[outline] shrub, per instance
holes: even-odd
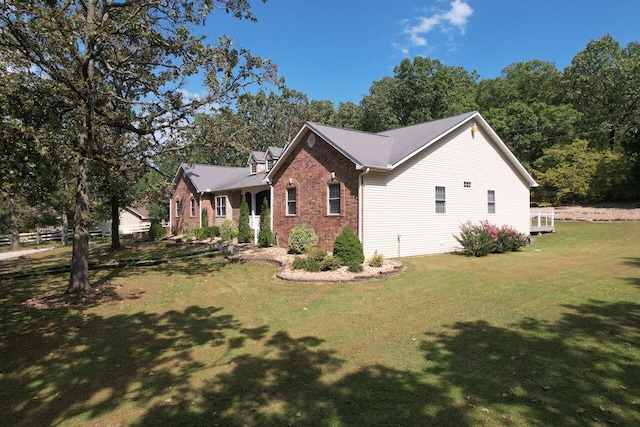
[[[344,265],[350,266],[364,263],[364,254],[362,245],[357,235],[349,227],[345,227],[335,240],[334,245],[333,255],[339,259],[342,263]]]
[[[296,256],[298,257],[295,257],[292,263],[292,268],[295,269],[306,269],[306,258],[300,256]]]
[[[271,230],[270,221],[271,216],[267,198],[265,198],[261,208],[260,227],[258,240],[258,244],[262,247],[271,247],[274,243],[274,238],[273,234]]]
[[[307,249],[306,253],[306,257],[310,259],[312,259],[318,262],[320,262],[326,259],[327,257],[327,251],[321,248],[316,247],[312,247]]]
[[[204,227],[208,226],[209,221],[208,212],[207,208],[203,208],[201,212],[201,224],[204,224]]]
[[[289,234],[288,245],[288,253],[299,254],[306,252],[310,248],[314,247],[318,242],[318,237],[313,228],[310,227],[303,223],[293,228]]]
[[[238,230],[234,221],[232,220],[225,220],[220,226],[220,233],[221,239],[225,242],[229,242],[233,240],[233,238],[237,236]]]
[[[246,243],[250,241],[251,237],[251,232],[249,224],[249,207],[245,196],[243,195],[240,207],[240,211],[238,229],[238,242],[242,243]]]
[[[356,263],[348,265],[348,271],[355,273],[363,272],[364,268],[362,265],[363,264],[357,264]]]
[[[521,247],[526,245],[528,241],[527,236],[508,226],[504,225],[500,228],[486,221],[481,221],[479,225],[473,225],[470,221],[461,226],[460,236],[454,236],[461,245],[465,254],[477,256],[484,256],[490,253],[501,253],[518,250]]]
[[[384,262],[384,258],[382,254],[379,254],[376,249],[371,259],[369,261],[369,266],[378,268],[382,267]]]
[[[339,259],[333,256],[329,256],[320,261],[319,266],[320,270],[323,271],[333,271],[339,269],[342,265]]]
[[[208,238],[212,238],[216,237],[220,235],[220,228],[216,226],[209,226],[205,227],[202,227],[195,230],[196,238],[199,240],[203,240]]]
[[[297,269],[303,269],[310,272],[315,272],[320,271],[320,264],[316,261],[312,259],[305,257],[295,257],[295,258],[292,264],[292,268]]]
[[[157,219],[155,219],[151,221],[151,225],[149,228],[149,238],[155,240],[164,237],[164,228]]]

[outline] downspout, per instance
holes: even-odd
[[[202,198],[203,192],[200,192],[199,195],[199,227],[202,228]]]
[[[370,168],[365,168],[364,171],[359,174],[358,181],[358,236],[364,247],[364,233],[363,231],[364,223],[363,219],[364,207],[363,199],[364,195],[364,176],[370,172]]]
[[[169,227],[169,235],[172,235],[172,229],[173,231],[172,222],[172,202],[173,200],[171,195],[169,198],[169,219],[168,223]]]

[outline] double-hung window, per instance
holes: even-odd
[[[251,162],[250,165],[250,174],[256,174],[257,170],[257,166],[255,162]]]
[[[331,215],[339,215],[341,212],[341,200],[340,187],[340,183],[333,183],[328,185],[328,213]]]
[[[177,199],[175,202],[176,213],[176,217],[182,216],[181,215],[181,209],[182,209],[181,205],[181,201]]]
[[[274,164],[274,159],[268,159],[267,162],[267,171],[269,171],[273,168]]]
[[[444,186],[435,186],[435,213],[442,214],[446,213],[446,190]]]
[[[297,211],[297,192],[295,187],[291,187],[293,188],[287,188],[287,194],[286,192],[287,198],[287,215],[296,215]]]
[[[190,199],[190,215],[191,217],[195,217],[196,210],[196,206],[195,199],[191,198],[193,199]]]
[[[497,212],[496,211],[495,190],[488,190],[487,194],[488,208],[488,213],[490,214],[494,214]]]
[[[221,217],[226,217],[226,196],[217,196],[215,200],[216,202],[216,216]]]

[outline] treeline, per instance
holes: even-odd
[[[249,150],[264,150],[270,145],[282,146],[292,138],[306,120],[371,132],[375,132],[410,125],[474,110],[479,110],[541,186],[531,194],[536,203],[565,204],[614,200],[619,201],[639,200],[640,193],[640,45],[635,42],[622,47],[610,35],[589,43],[583,51],[577,53],[568,67],[561,71],[552,63],[539,60],[515,63],[503,69],[501,76],[493,79],[481,79],[475,71],[470,72],[461,67],[448,66],[435,59],[420,57],[404,60],[394,68],[393,76],[386,76],[372,84],[367,95],[358,103],[344,102],[335,107],[333,102],[326,100],[309,100],[304,93],[286,88],[277,93],[263,91],[241,97],[234,106],[214,114],[198,116],[188,136],[192,149],[180,154],[179,160],[240,166],[245,164]]]

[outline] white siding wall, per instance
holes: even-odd
[[[370,257],[375,250],[389,258],[455,251],[460,246],[453,236],[459,233],[460,225],[468,221],[475,223],[486,220],[499,226],[505,224],[512,226],[524,233],[529,234],[529,187],[511,167],[481,129],[472,137],[470,123],[390,172],[371,172],[363,176],[363,235],[365,256]],[[446,186],[446,214],[435,214],[435,186]],[[496,214],[488,214],[487,190],[495,190]],[[464,181],[471,181],[471,188],[464,188]]]

